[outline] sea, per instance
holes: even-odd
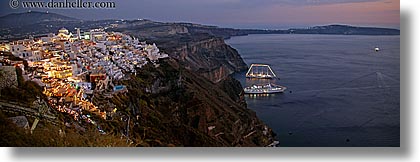
[[[257,116],[277,133],[280,147],[400,147],[400,36],[365,36],[343,35],[330,35],[278,34],[257,34],[253,35],[233,37],[225,41],[238,51],[248,66],[255,63],[268,64],[276,74],[279,79],[249,79],[245,77],[246,71],[233,74],[243,87],[259,84],[274,83],[288,88],[284,93],[265,95],[246,95],[245,99],[249,108],[256,112]],[[374,51],[377,47],[380,51]]]

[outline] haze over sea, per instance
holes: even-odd
[[[246,95],[247,106],[256,112],[258,117],[270,126],[276,133],[281,146],[364,146],[375,147],[400,145],[400,36],[361,36],[339,35],[253,35],[234,37],[226,41],[230,45],[238,50],[246,64],[257,63],[269,64],[281,80],[271,81],[289,88],[286,93],[264,96]],[[245,79],[245,72],[235,74],[235,78],[241,81],[243,86],[264,83],[260,80],[254,81]],[[374,51],[374,47],[380,47],[379,53]]]

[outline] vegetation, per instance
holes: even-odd
[[[74,129],[52,125],[47,123],[40,122],[37,127],[32,134],[29,131],[29,130],[18,127],[13,123],[7,119],[6,115],[0,112],[0,131],[0,146],[3,147],[7,146],[8,147],[12,146],[17,147],[115,147],[132,146],[129,144],[127,144],[126,140],[114,135],[102,135],[93,128],[89,128],[84,132],[79,132]]]

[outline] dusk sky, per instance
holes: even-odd
[[[317,25],[336,24],[345,24],[363,26],[371,26],[399,28],[400,18],[400,0],[200,0],[114,0],[116,3],[116,9],[49,9],[48,11],[82,19],[135,19],[142,18],[160,21],[192,22],[197,23],[215,25],[224,27],[247,28],[266,28],[273,29],[278,28],[305,27]],[[28,11],[28,9],[11,9],[9,6],[9,0],[0,1],[1,7],[0,16],[10,13]],[[103,1],[111,1],[109,0],[100,0]]]

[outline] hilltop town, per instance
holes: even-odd
[[[106,32],[101,29],[94,29],[82,33],[80,29],[76,29],[76,33],[74,34],[65,28],[61,28],[56,35],[52,33],[38,38],[29,37],[31,38],[1,44],[0,49],[2,53],[9,52],[14,56],[25,60],[26,64],[22,61],[13,61],[3,54],[0,58],[0,69],[10,69],[11,66],[18,67],[22,72],[23,78],[34,82],[43,88],[43,92],[48,98],[48,104],[57,110],[68,114],[75,120],[85,120],[89,123],[96,125],[95,121],[91,120],[89,115],[83,114],[83,109],[104,119],[111,118],[113,114],[118,110],[115,105],[109,102],[104,102],[100,105],[93,104],[94,98],[100,96],[110,99],[115,93],[125,93],[128,91],[125,85],[116,84],[120,81],[129,79],[128,75],[136,75],[136,70],[141,68],[147,64],[151,64],[156,67],[159,66],[158,60],[168,58],[168,55],[159,51],[155,44],[148,44],[130,36],[119,32]],[[104,133],[104,131],[97,125],[99,132]],[[14,84],[12,81],[7,84]]]
[[[1,67],[0,72],[0,121],[7,123],[0,127],[0,146],[268,146],[275,143],[275,135],[271,129],[259,119],[253,111],[247,108],[241,84],[229,75],[248,68],[237,51],[225,43],[222,37],[198,30],[176,23],[163,23],[144,20],[62,21],[62,15],[59,21],[54,21],[55,14],[31,13],[17,14],[35,20],[41,14],[45,19],[22,26],[5,25],[1,27],[0,54]],[[13,15],[0,18],[14,20]]]

